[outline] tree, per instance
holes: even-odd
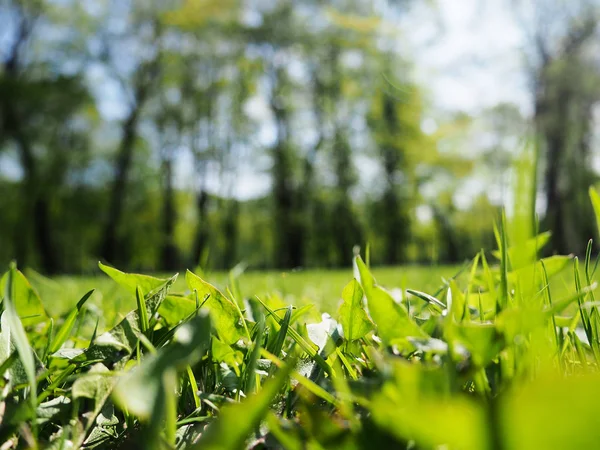
[[[178,107],[181,111],[183,123],[183,133],[193,157],[196,175],[196,207],[197,225],[192,252],[192,263],[204,265],[210,247],[209,240],[216,243],[219,230],[224,233],[223,266],[233,264],[236,256],[238,206],[232,197],[236,171],[240,161],[239,148],[247,144],[249,131],[247,118],[242,109],[253,81],[252,67],[244,56],[246,45],[243,26],[240,21],[242,4],[236,0],[226,1],[204,0],[202,1],[185,1],[179,9],[169,12],[166,16],[166,21],[177,40],[192,43],[182,48],[174,48],[171,52],[178,68],[175,82],[179,95]],[[208,212],[212,198],[208,191],[207,180],[210,171],[218,172],[223,192],[216,193],[228,200],[219,200],[222,223],[215,233],[210,229]]]
[[[177,214],[175,203],[174,172],[175,159],[182,142],[182,133],[183,123],[177,106],[170,103],[164,99],[159,103],[160,107],[156,117],[156,125],[159,136],[159,148],[162,189],[162,227],[161,269],[168,271],[178,270],[180,261],[179,252],[175,242],[175,229]]]
[[[574,250],[582,253],[586,239],[592,235],[593,221],[586,190],[595,180],[595,175],[590,169],[590,150],[589,141],[593,107],[600,98],[598,86],[598,68],[592,57],[600,10],[600,6],[595,0],[582,0],[567,3],[542,1],[525,4],[517,1],[519,17],[524,30],[528,31],[529,51],[528,65],[533,95],[535,129],[538,137],[544,164],[544,183],[546,210],[544,225],[553,232],[552,242],[554,250],[564,254]]]
[[[90,105],[90,98],[78,74],[64,75],[59,64],[51,68],[43,61],[36,60],[28,54],[34,42],[42,39],[35,30],[47,17],[48,5],[39,1],[11,1],[3,5],[5,16],[12,19],[13,36],[7,40],[11,43],[3,56],[0,77],[0,128],[4,143],[12,143],[16,148],[23,173],[21,185],[21,211],[14,230],[15,254],[20,264],[27,264],[31,253],[28,245],[31,232],[43,271],[47,273],[60,272],[62,265],[51,210],[52,196],[63,182],[73,156],[72,151],[81,150],[85,144],[83,135],[86,119],[81,109]],[[63,41],[59,41],[54,51],[66,58],[68,49]],[[76,122],[74,118],[78,113],[83,121]],[[51,20],[45,26],[52,26]]]
[[[148,4],[144,4],[137,9],[134,5],[125,13],[129,15],[130,26],[125,34],[114,35],[103,33],[105,49],[104,59],[111,68],[115,77],[119,80],[127,100],[128,111],[121,125],[121,136],[117,151],[114,167],[114,177],[109,192],[108,205],[100,251],[102,258],[113,263],[120,260],[119,250],[122,245],[122,237],[118,233],[124,211],[128,180],[130,175],[135,147],[138,136],[138,128],[143,109],[156,86],[160,72],[161,53],[160,42],[162,27],[157,11]],[[125,70],[120,66],[123,49],[129,50],[129,58],[135,65],[131,73],[121,73]],[[138,45],[146,50],[140,53]],[[117,7],[116,12],[123,14]]]

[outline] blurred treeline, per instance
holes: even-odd
[[[402,24],[416,2],[287,0],[0,0],[0,265],[12,259],[47,273],[89,271],[99,258],[126,269],[171,270],[197,265],[228,269],[242,260],[255,268],[331,267],[349,264],[354,246],[370,244],[373,263],[456,262],[494,244],[492,221],[510,188],[509,168],[524,143],[537,146],[540,154],[539,196],[545,206],[541,227],[552,229],[554,251],[577,251],[594,232],[586,190],[594,181],[594,113],[600,94],[596,2],[546,0],[531,8],[530,2],[512,2],[525,29],[524,59],[531,86],[533,113],[525,117],[515,105],[500,104],[475,117],[460,113],[438,112],[433,122],[427,87],[419,84],[402,40]],[[435,1],[428,6],[435,16]]]

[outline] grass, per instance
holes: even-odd
[[[342,290],[352,276],[352,268],[332,270],[262,271],[247,271],[235,278],[241,293],[244,297],[275,295],[281,296],[286,303],[297,305],[311,303],[317,305],[324,311],[335,311],[340,301]],[[58,276],[51,279],[32,271],[26,271],[27,276],[33,286],[38,292],[46,309],[52,317],[59,317],[67,313],[79,300],[82,292],[95,289],[88,306],[92,305],[103,311],[104,325],[108,327],[113,326],[121,316],[136,307],[136,300],[125,289],[114,282],[99,271],[97,276],[76,277],[72,276]],[[427,292],[434,292],[442,286],[445,279],[451,278],[461,270],[461,266],[446,265],[433,267],[423,266],[379,267],[373,270],[374,274],[383,286],[394,288],[411,288]],[[226,272],[216,272],[203,275],[220,289],[225,290],[230,282],[230,274]],[[184,277],[179,277],[171,290],[177,292],[184,292],[188,290]]]
[[[353,261],[353,270],[280,273],[182,274],[178,277],[129,274],[100,264],[104,277],[47,279],[33,272],[21,273],[12,265],[0,282],[2,313],[0,323],[0,440],[3,448],[239,449],[244,448],[327,449],[393,448],[420,449],[479,449],[592,448],[600,441],[600,313],[595,299],[598,273],[591,247],[582,262],[571,256],[537,257],[550,235],[534,233],[519,216],[497,223],[498,251],[478,254],[464,267],[415,267],[371,268],[358,256]],[[600,219],[600,199],[592,192],[596,214]]]

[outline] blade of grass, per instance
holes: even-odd
[[[498,313],[508,306],[509,302],[508,277],[509,264],[508,257],[508,249],[506,219],[505,212],[502,210],[500,235],[501,249],[500,272],[500,294],[498,300]]]
[[[195,408],[197,409],[201,407],[201,404],[200,399],[197,392],[198,385],[194,374],[192,370],[191,366],[187,365],[186,371],[188,378],[190,386],[190,390],[192,391],[192,395],[194,402]]]
[[[313,394],[318,397],[328,402],[335,406],[339,405],[338,401],[335,397],[320,386],[301,374],[295,370],[293,370],[292,375],[300,384]],[[271,360],[280,369],[286,365],[278,358],[262,348],[261,355],[265,358]]]
[[[443,313],[446,309],[446,305],[440,301],[436,298],[426,293],[411,289],[406,289],[406,292],[412,295],[417,297],[426,302],[436,310],[440,313]]]
[[[309,344],[297,331],[292,328],[288,328],[288,333],[293,340],[321,367],[327,374],[332,375],[332,369],[330,365],[320,356],[318,352],[318,347],[316,350],[314,345]],[[274,311],[259,298],[257,296],[256,298],[267,311],[276,321],[281,327],[281,321],[282,321]]]
[[[197,444],[191,447],[192,450],[215,450],[243,448],[245,440],[260,423],[267,414],[271,404],[281,389],[288,381],[289,376],[295,365],[295,361],[291,361],[279,370],[275,377],[266,382],[260,392],[249,397],[239,404],[223,407],[219,418],[204,431]]]
[[[544,286],[545,298],[548,307],[552,307],[553,305],[549,286],[549,282],[546,268],[543,260],[541,260],[542,274]],[[558,334],[556,323],[555,314],[551,314],[551,325],[553,330],[553,334],[555,339],[556,348],[558,349],[562,348]],[[559,364],[563,367],[563,363],[562,358],[559,351],[558,353]]]
[[[257,330],[255,336],[253,349],[246,365],[246,370],[244,387],[244,391],[247,395],[250,393],[255,391],[255,386],[258,390],[256,368],[262,345],[262,341],[265,328],[265,321],[264,316],[261,316],[256,326]]]
[[[280,356],[287,334],[292,315],[293,306],[289,306],[286,311],[284,317],[280,323],[280,329],[275,340],[271,346],[268,350],[273,354],[278,357]]]
[[[9,270],[7,282],[5,287],[4,300],[5,311],[2,315],[5,320],[5,324],[8,328],[11,335],[11,339],[15,347],[26,374],[30,389],[29,395],[29,399],[33,411],[35,411],[37,404],[37,384],[35,362],[33,352],[22,324],[17,314],[14,304],[15,300],[14,295],[14,278],[16,270],[16,265],[12,263]],[[37,427],[34,421],[31,428],[35,437],[37,435]],[[3,332],[5,331],[3,326]]]
[[[469,302],[469,297],[471,293],[472,287],[473,286],[481,255],[478,253],[473,260],[470,273],[465,296],[465,305],[461,319],[462,322],[466,318],[468,318]]]
[[[149,328],[149,323],[146,305],[144,295],[139,285],[136,285],[136,299],[139,315],[140,331],[145,335]]]
[[[76,306],[68,315],[60,329],[58,331],[52,342],[49,352],[50,354],[54,353],[59,350],[68,338],[72,330],[75,323],[76,319],[82,308],[86,302],[90,297],[93,294],[94,290],[92,289],[85,294],[78,302]]]

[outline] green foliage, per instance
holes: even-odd
[[[15,268],[13,272],[8,271],[0,280],[0,291],[8,298],[9,290],[12,290],[13,305],[18,315],[21,319],[24,325],[31,325],[43,321],[47,316],[38,294],[21,272]],[[9,275],[12,273],[12,280],[9,280]],[[9,281],[13,284],[9,287]]]
[[[27,396],[31,405],[35,410],[36,404],[37,381],[36,374],[36,366],[33,352],[24,329],[24,324],[20,319],[16,310],[15,303],[17,303],[19,296],[25,294],[27,300],[30,293],[23,289],[17,289],[18,285],[26,281],[13,264],[3,279],[5,280],[3,284],[3,310],[0,320],[1,333],[0,336],[0,357],[3,361],[9,358],[12,352],[16,352],[20,358],[10,368],[12,376],[9,376],[8,380],[11,384],[19,381],[18,376],[19,371],[25,374],[30,389]]]
[[[186,281],[188,286],[197,297],[203,306],[207,307],[210,311],[214,326],[220,339],[227,344],[233,344],[244,336],[247,336],[247,330],[240,310],[237,305],[222,294],[219,290],[188,270],[186,274]]]
[[[235,301],[188,270],[185,282],[192,292],[172,293],[177,277],[158,278],[126,273],[100,265],[137,304],[116,326],[87,338],[81,332],[93,311],[91,290],[64,317],[55,336],[52,317],[24,324],[15,305],[29,305],[32,287],[13,265],[3,279],[2,315],[0,319],[0,371],[2,376],[0,438],[17,448],[62,448],[67,440],[72,448],[147,448],[152,449],[219,448],[371,448],[375,445],[389,448],[518,449],[593,446],[598,438],[594,419],[600,412],[597,402],[600,367],[600,317],[595,296],[597,273],[591,259],[591,242],[581,268],[577,257],[559,256],[538,259],[537,254],[550,235],[527,236],[514,246],[508,233],[513,225],[503,217],[497,236],[496,260],[489,262],[483,252],[430,293],[410,288],[389,291],[380,286],[360,256],[355,257],[355,276],[342,290],[337,319],[324,314],[319,321],[313,305],[287,305],[276,292],[260,300],[245,296],[242,276],[230,275],[228,293],[235,292]]]
[[[91,290],[84,295],[73,310],[66,317],[62,326],[52,340],[49,349],[49,353],[54,353],[59,350],[69,337],[77,318],[86,302],[95,291]]]
[[[225,407],[220,416],[208,429],[202,436],[197,445],[192,448],[207,449],[242,448],[246,439],[266,415],[274,399],[288,380],[289,375],[294,366],[293,360],[279,371],[273,379],[266,383],[259,393],[252,396],[238,405]]]
[[[370,315],[377,328],[377,333],[386,343],[391,344],[397,339],[402,339],[410,336],[415,337],[427,337],[427,333],[417,326],[410,316],[405,306],[401,303],[396,302],[391,295],[378,285],[360,257],[356,257],[355,260],[360,276],[360,281],[366,297],[368,309]]]
[[[344,289],[342,293],[343,302],[339,309],[338,313],[343,330],[345,339],[351,342],[361,338],[371,331],[374,327],[373,323],[366,313],[362,304],[363,296],[363,291],[358,282],[354,278]]]
[[[206,311],[201,311],[199,315],[191,319],[177,329],[169,346],[161,349],[145,358],[140,365],[129,372],[127,376],[120,379],[113,392],[115,402],[130,413],[134,414],[143,420],[147,420],[165,403],[163,383],[171,389],[175,389],[175,386],[166,384],[165,379],[173,378],[170,372],[175,371],[182,371],[186,366],[196,364],[205,354],[209,350],[210,336],[210,319]]]

